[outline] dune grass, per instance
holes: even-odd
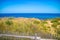
[[[34,35],[36,33],[38,34],[38,36],[42,36],[43,38],[44,36],[46,37],[47,36],[48,37],[49,34],[51,34],[52,36],[55,36],[53,37],[54,39],[55,37],[59,39],[60,38],[60,18],[48,19],[47,20],[40,20],[40,19],[36,19],[36,18],[0,18],[0,33],[6,33],[7,34],[8,33],[8,34],[17,34],[17,35]],[[43,35],[45,35],[43,36]]]

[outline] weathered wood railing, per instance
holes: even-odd
[[[16,35],[4,34],[0,34],[0,37],[5,36],[12,37],[23,38],[28,38],[36,40],[57,40],[55,39],[42,39],[41,37],[37,37],[37,35],[33,36],[22,36]]]

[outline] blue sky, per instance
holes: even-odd
[[[60,9],[59,10],[60,5],[59,7],[59,1],[57,0],[0,0],[1,5],[0,3],[1,7],[0,5],[0,12],[3,13],[60,13],[59,11]]]

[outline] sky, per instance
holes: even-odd
[[[59,9],[60,11],[59,0],[0,0],[0,13],[60,13],[60,12]]]

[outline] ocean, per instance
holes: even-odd
[[[15,18],[19,17],[30,18],[37,18],[41,19],[54,18],[59,17],[60,19],[60,13],[0,13],[0,18],[3,17],[17,17]]]

